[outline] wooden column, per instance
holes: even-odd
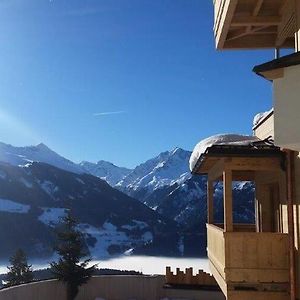
[[[288,215],[288,222],[289,244],[289,249],[290,271],[290,286],[291,300],[296,300],[296,271],[295,264],[296,260],[295,255],[294,232],[294,216],[293,212],[295,188],[295,152],[291,151],[292,150],[287,150],[287,193]]]
[[[295,38],[295,52],[299,52],[300,50],[300,1],[298,0],[294,0],[295,10],[296,27]]]
[[[224,197],[223,195],[224,201],[224,231],[233,231],[233,223],[232,204],[232,171],[230,170],[225,170],[223,173],[223,183]]]
[[[213,196],[214,190],[213,185],[213,181],[208,179],[207,186],[207,221],[208,224],[213,224],[214,222],[214,215],[213,200]]]
[[[260,184],[257,183],[257,180],[255,183],[255,216],[256,232],[262,232],[262,227],[261,210],[261,204],[259,200],[260,190]]]

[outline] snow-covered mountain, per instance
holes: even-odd
[[[70,172],[42,163],[31,163],[22,168],[5,163],[0,163],[0,240],[2,241],[0,251],[0,258],[7,258],[18,248],[23,248],[30,257],[44,257],[53,255],[54,237],[55,228],[70,207],[73,214],[79,222],[78,227],[85,236],[86,245],[95,259],[123,253],[128,250],[135,249],[143,254],[143,248],[147,249],[147,245],[151,245],[152,249],[162,255],[169,253],[173,255],[179,255],[177,244],[179,240],[176,228],[176,223],[155,212],[142,203],[113,188],[104,181],[94,176],[87,174],[78,174]],[[159,243],[166,235],[168,242],[173,239],[173,244],[170,248],[166,243]]]
[[[207,216],[206,197],[206,184],[207,180],[205,176],[192,176],[189,170],[189,161],[191,152],[178,148],[171,151],[164,152],[153,158],[138,166],[115,186],[125,193],[139,200],[162,215],[175,221],[183,228],[191,233],[201,232],[205,235],[206,229],[205,225]],[[233,188],[234,206],[234,219],[238,222],[252,223],[254,220],[254,191],[253,184],[249,183],[235,183]],[[215,191],[215,211],[217,220],[222,222],[223,210],[223,189],[221,184],[217,184]]]
[[[191,152],[176,147],[174,150],[164,152],[153,158],[139,165],[114,186],[129,195],[138,199],[141,201],[146,202],[147,197],[155,190],[175,184],[179,184],[191,177],[190,172],[188,167],[188,163]]]
[[[206,176],[193,176],[180,184],[175,184],[167,189],[165,188],[159,191],[161,196],[156,204],[156,211],[165,216],[176,221],[178,223],[189,230],[201,231],[206,232],[207,204],[207,180]],[[235,223],[254,223],[254,185],[250,182],[235,182],[233,186],[233,218]],[[215,221],[218,223],[223,223],[223,184],[220,182],[215,185],[214,200]],[[157,199],[155,192],[151,199]]]
[[[101,161],[95,164],[87,162],[76,164],[56,153],[43,144],[26,147],[14,147],[0,142],[0,161],[8,164],[0,164],[0,239],[9,237],[6,230],[1,232],[1,228],[17,229],[18,225],[14,223],[17,218],[22,226],[37,226],[39,232],[31,238],[36,241],[37,248],[40,244],[44,247],[48,247],[49,241],[45,240],[40,234],[51,240],[51,229],[59,216],[63,215],[67,206],[76,207],[81,221],[81,229],[92,243],[92,250],[99,251],[105,254],[115,252],[120,253],[131,245],[141,249],[146,237],[150,238],[150,234],[140,229],[140,224],[148,223],[151,234],[159,233],[161,237],[156,237],[141,253],[163,254],[166,249],[165,241],[172,241],[175,254],[178,247],[174,245],[179,237],[184,238],[184,255],[200,255],[205,253],[206,237],[206,230],[205,226],[207,213],[206,200],[206,176],[191,176],[189,169],[189,160],[191,152],[178,148],[164,152],[140,165],[132,170],[116,166],[109,162]],[[254,192],[252,183],[235,183],[234,188],[234,219],[238,222],[253,222],[254,216]],[[215,191],[215,218],[221,222],[223,214],[222,191],[222,186],[218,184]],[[179,230],[175,224],[179,224],[180,233],[168,232],[168,228],[153,229],[152,225],[159,223],[159,218],[174,222],[172,228]],[[132,238],[128,237],[129,232],[125,232],[128,228],[141,233],[138,237]],[[133,215],[134,210],[140,210],[146,217]],[[138,207],[128,204],[128,198],[142,206]],[[152,218],[150,212],[154,213],[156,221],[148,221]],[[104,236],[110,236],[108,244],[104,240]],[[200,248],[194,248],[196,240]],[[109,194],[102,194],[103,188]],[[99,244],[105,244],[105,251]],[[3,249],[2,255],[9,250]],[[44,225],[48,226],[45,232]],[[12,171],[14,176],[9,176]],[[20,240],[22,236],[20,231]]]
[[[41,143],[35,146],[17,147],[7,144],[0,142],[0,161],[8,163],[14,166],[25,166],[33,162],[43,162],[68,171],[79,174],[84,172],[80,165],[78,165],[71,161],[61,156],[46,146],[45,144]]]
[[[104,180],[112,186],[114,186],[115,185],[131,172],[132,170],[127,168],[121,167],[119,167],[111,163],[106,161],[101,160],[96,163],[92,163],[90,162],[84,161],[79,164],[83,170],[87,173],[91,174]]]
[[[101,160],[96,163],[93,163],[85,161],[77,164],[63,157],[49,148],[45,144],[41,143],[35,146],[16,147],[11,145],[0,142],[0,162],[5,162],[15,166],[25,166],[33,162],[39,162],[46,163],[64,170],[79,174],[86,173],[96,176],[108,182],[112,186],[113,186],[131,172],[132,170],[116,166],[112,163]]]

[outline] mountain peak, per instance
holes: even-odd
[[[173,155],[176,154],[187,153],[190,151],[184,150],[184,149],[179,147],[175,147],[174,149],[169,152]]]
[[[96,164],[99,166],[103,166],[101,165],[107,166],[111,166],[118,167],[116,165],[110,162],[103,160],[99,160],[99,162],[98,160]]]
[[[48,146],[41,142],[42,143],[40,143],[37,145],[35,147],[41,150],[48,151],[52,151]]]
[[[56,153],[43,143],[39,143],[38,145],[34,146],[15,147],[4,143],[0,143],[0,158],[2,162],[8,163],[14,166],[24,166],[31,162],[37,162],[46,163],[54,166],[58,168],[66,170],[70,172],[77,173],[85,173],[78,165]]]
[[[86,161],[82,161],[80,164],[81,168],[86,172],[100,178],[104,180],[108,183],[113,186],[118,182],[121,180],[131,172],[131,169],[128,169],[123,167],[119,167],[112,163],[104,160],[100,160],[96,163],[94,163]]]

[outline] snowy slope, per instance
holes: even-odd
[[[126,168],[120,167],[117,166],[111,163],[106,161],[101,160],[96,163],[92,163],[90,162],[84,161],[80,163],[81,168],[87,173],[91,174],[100,178],[104,180],[112,186],[113,186],[123,179],[123,178],[129,174],[132,170]]]
[[[138,166],[116,185],[117,188],[132,196],[137,198],[142,201],[147,195],[160,188],[178,183],[183,182],[190,177],[190,174],[188,166],[188,162],[191,152],[176,147],[174,150],[164,152],[153,158]]]
[[[25,166],[30,163],[35,162],[41,162],[46,163],[65,170],[76,173],[82,173],[84,172],[80,166],[65,158],[53,151],[45,145],[41,143],[36,146],[16,147],[0,142],[0,161],[8,163],[15,166]]]
[[[85,236],[86,246],[95,259],[121,254],[130,249],[138,249],[161,239],[160,235],[173,237],[174,243],[172,247],[169,242],[159,252],[162,256],[164,249],[174,249],[177,242],[176,223],[165,218],[142,203],[113,188],[104,181],[94,176],[87,174],[77,174],[60,169],[44,163],[33,163],[25,167],[19,167],[4,163],[0,163],[0,240],[6,242],[1,244],[0,253],[0,258],[7,258],[15,249],[20,247],[25,250],[28,255],[34,257],[53,256],[54,235],[55,228],[69,209],[79,222],[79,228]]]

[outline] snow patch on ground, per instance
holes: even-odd
[[[16,202],[10,200],[4,199],[0,199],[0,211],[4,212],[15,213],[28,213],[28,212],[30,209],[30,205],[27,205]]]
[[[67,210],[68,209],[62,208],[56,208],[44,207],[42,208],[43,212],[38,218],[38,220],[47,225],[51,227],[55,227],[57,224],[61,222],[62,218],[66,216]]]
[[[193,151],[189,161],[190,165],[190,170],[192,171],[201,155],[205,153],[208,148],[217,145],[247,146],[251,143],[259,140],[257,137],[253,136],[242,135],[234,134],[222,134],[218,135],[212,136],[201,141],[196,145]]]
[[[46,193],[52,197],[54,196],[52,195],[60,189],[53,183],[50,181],[46,180],[42,182],[39,182],[39,183],[41,187]]]
[[[21,177],[20,180],[21,183],[28,188],[32,188],[33,187],[32,183],[31,183],[25,179],[26,178]]]
[[[148,243],[152,241],[153,240],[153,236],[152,232],[148,231],[144,233],[141,238],[142,238],[142,242],[143,241],[146,243]]]
[[[149,227],[150,226],[146,223],[141,221],[136,220],[132,220],[132,223],[133,221],[134,225],[122,225],[121,228],[129,230],[137,229],[142,230]]]
[[[76,181],[84,185],[85,183],[83,180],[77,177],[76,176]]]
[[[141,244],[148,243],[153,240],[153,236],[151,232],[147,231],[138,238],[133,238],[128,236],[125,232],[121,231],[113,224],[109,222],[105,222],[101,227],[96,227],[85,223],[81,223],[77,226],[79,230],[86,235],[91,236],[96,239],[95,247],[90,247],[91,256],[95,257],[108,258],[112,256],[109,252],[109,246],[116,245],[122,248],[129,249],[133,248],[137,245]]]

